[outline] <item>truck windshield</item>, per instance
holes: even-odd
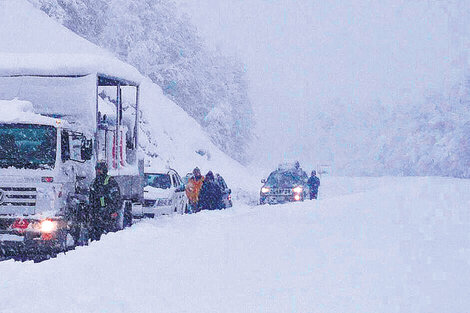
[[[0,167],[5,168],[9,167],[35,169],[50,169],[54,168],[56,157],[57,131],[55,127],[43,125],[19,124],[0,124]]]
[[[156,188],[167,189],[171,187],[170,175],[166,174],[145,174],[145,178],[146,186],[150,186]]]

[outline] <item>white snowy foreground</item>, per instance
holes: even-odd
[[[105,236],[102,240],[41,263],[5,261],[0,263],[0,312],[192,312],[424,312],[469,312],[470,305],[470,181],[444,178],[324,178],[321,187],[321,199],[302,203],[251,207],[239,205],[227,210],[143,221],[126,230]]]

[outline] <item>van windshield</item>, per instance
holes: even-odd
[[[7,168],[9,167],[35,169],[50,169],[54,168],[56,159],[57,131],[55,127],[43,125],[23,124],[0,124],[0,168]]]
[[[145,178],[146,186],[150,186],[156,188],[167,189],[171,187],[170,175],[166,174],[145,174]]]

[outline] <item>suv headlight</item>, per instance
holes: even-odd
[[[261,187],[261,192],[264,193],[268,193],[270,190],[270,188],[268,187],[263,187],[262,189]]]
[[[294,188],[293,187],[293,192],[296,193],[302,193],[303,189],[303,188],[299,186]]]

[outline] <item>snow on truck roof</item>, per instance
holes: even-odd
[[[91,74],[96,74],[113,79],[117,78],[125,80],[129,84],[138,85],[143,77],[134,67],[121,61],[105,50],[95,45],[64,27],[24,0],[0,0],[0,76],[83,76]]]
[[[13,123],[31,123],[52,126],[57,127],[58,125],[67,127],[68,125],[67,121],[62,120],[46,116],[41,115],[34,112],[32,102],[14,99],[12,100],[0,100],[0,114],[2,122]]]

